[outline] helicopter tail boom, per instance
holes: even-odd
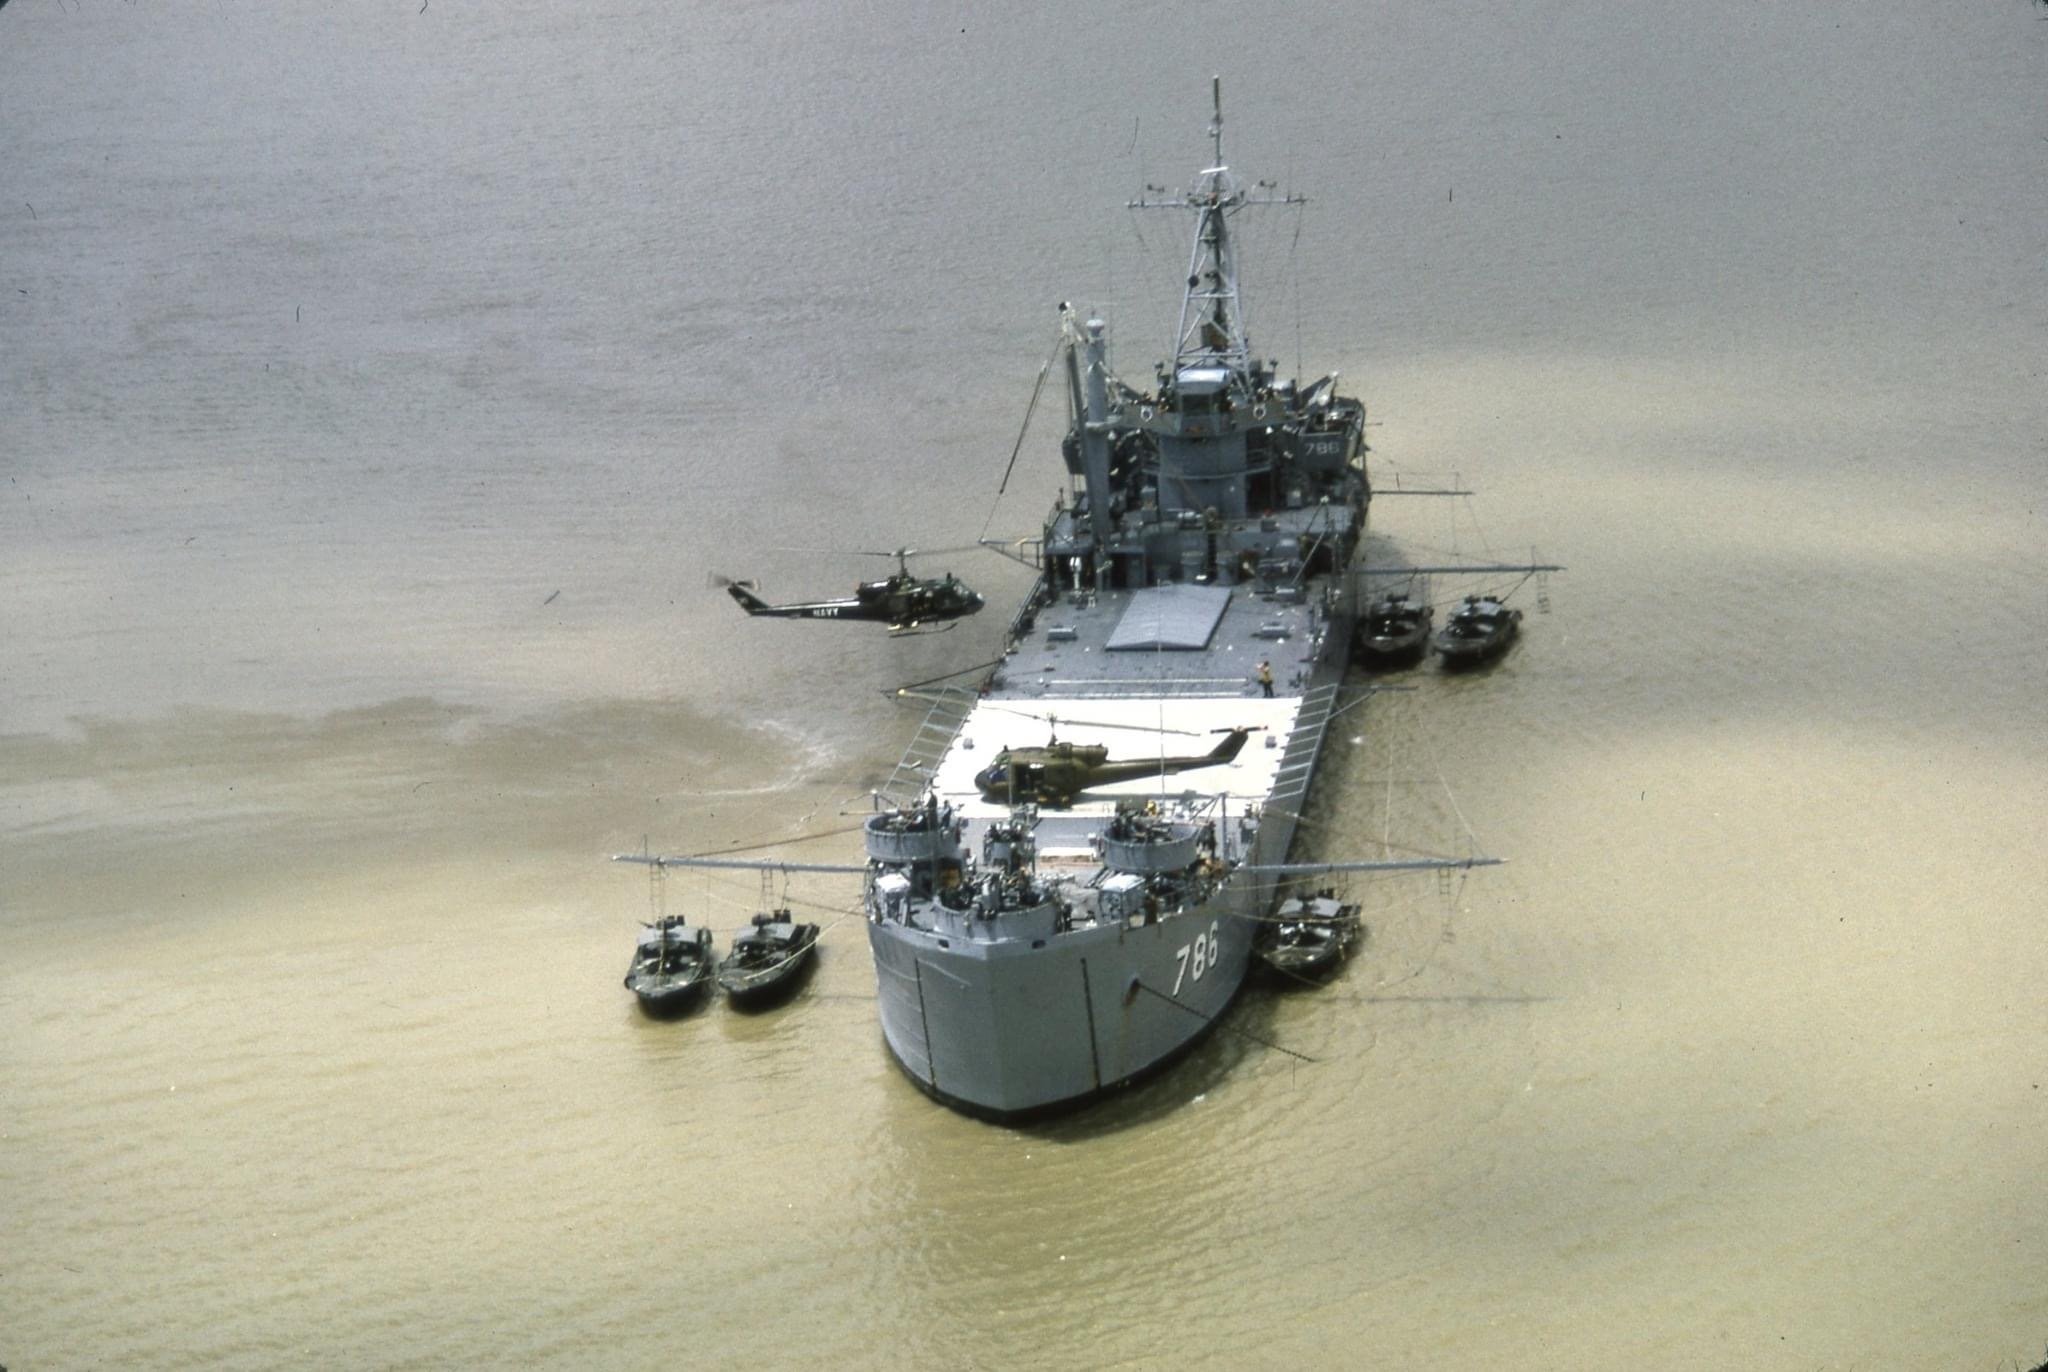
[[[751,582],[736,581],[727,583],[726,588],[733,599],[749,616],[813,619],[873,619],[874,614],[864,613],[858,599],[793,603],[776,605],[768,603],[757,594]]]
[[[1232,761],[1243,748],[1248,738],[1249,731],[1245,729],[1232,729],[1225,738],[1208,756],[1208,761],[1217,763]]]

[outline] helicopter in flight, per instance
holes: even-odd
[[[954,626],[949,622],[977,612],[984,606],[984,598],[950,573],[936,578],[916,577],[909,572],[907,562],[920,551],[903,547],[890,553],[863,552],[859,555],[897,558],[899,571],[879,580],[857,583],[851,597],[773,605],[760,596],[755,582],[720,580],[731,596],[749,616],[809,619],[877,621],[887,624],[891,633],[911,631],[932,623],[943,623],[946,630]],[[941,549],[932,552],[962,551],[966,549]]]
[[[1005,748],[973,779],[985,800],[999,805],[1028,801],[1050,808],[1068,808],[1079,793],[1097,786],[1225,764],[1237,757],[1252,730],[1236,727],[1209,753],[1199,755],[1110,760],[1107,745],[1052,741],[1042,746]]]

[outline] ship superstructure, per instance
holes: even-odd
[[[1270,914],[1345,668],[1354,613],[1343,586],[1368,513],[1363,404],[1337,393],[1334,375],[1302,387],[1253,351],[1240,294],[1234,217],[1279,198],[1249,194],[1222,159],[1219,93],[1213,162],[1170,205],[1194,217],[1193,248],[1174,352],[1140,388],[1112,372],[1105,323],[1067,315],[1064,355],[1071,409],[1061,452],[1072,483],[1047,516],[1037,548],[1039,580],[1010,625],[1003,660],[977,691],[941,696],[865,831],[867,909],[885,1041],[906,1074],[937,1098],[971,1113],[1004,1119],[1068,1106],[1134,1080],[1192,1045],[1225,1010],[1243,980],[1257,922]],[[988,776],[1005,749],[1042,769],[1035,779],[1022,764]]]

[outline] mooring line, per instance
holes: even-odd
[[[1198,1018],[1202,1019],[1212,1027],[1220,1027],[1267,1048],[1307,1063],[1316,1063],[1318,1059],[1284,1047],[1276,1043],[1231,1025],[1225,1024],[1194,1007],[1179,1001],[1173,997],[1141,981],[1135,983],[1137,987]]]

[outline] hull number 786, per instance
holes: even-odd
[[[1178,994],[1184,982],[1198,981],[1217,963],[1220,954],[1219,923],[1213,920],[1206,934],[1199,934],[1188,944],[1176,949],[1178,964],[1173,994]]]

